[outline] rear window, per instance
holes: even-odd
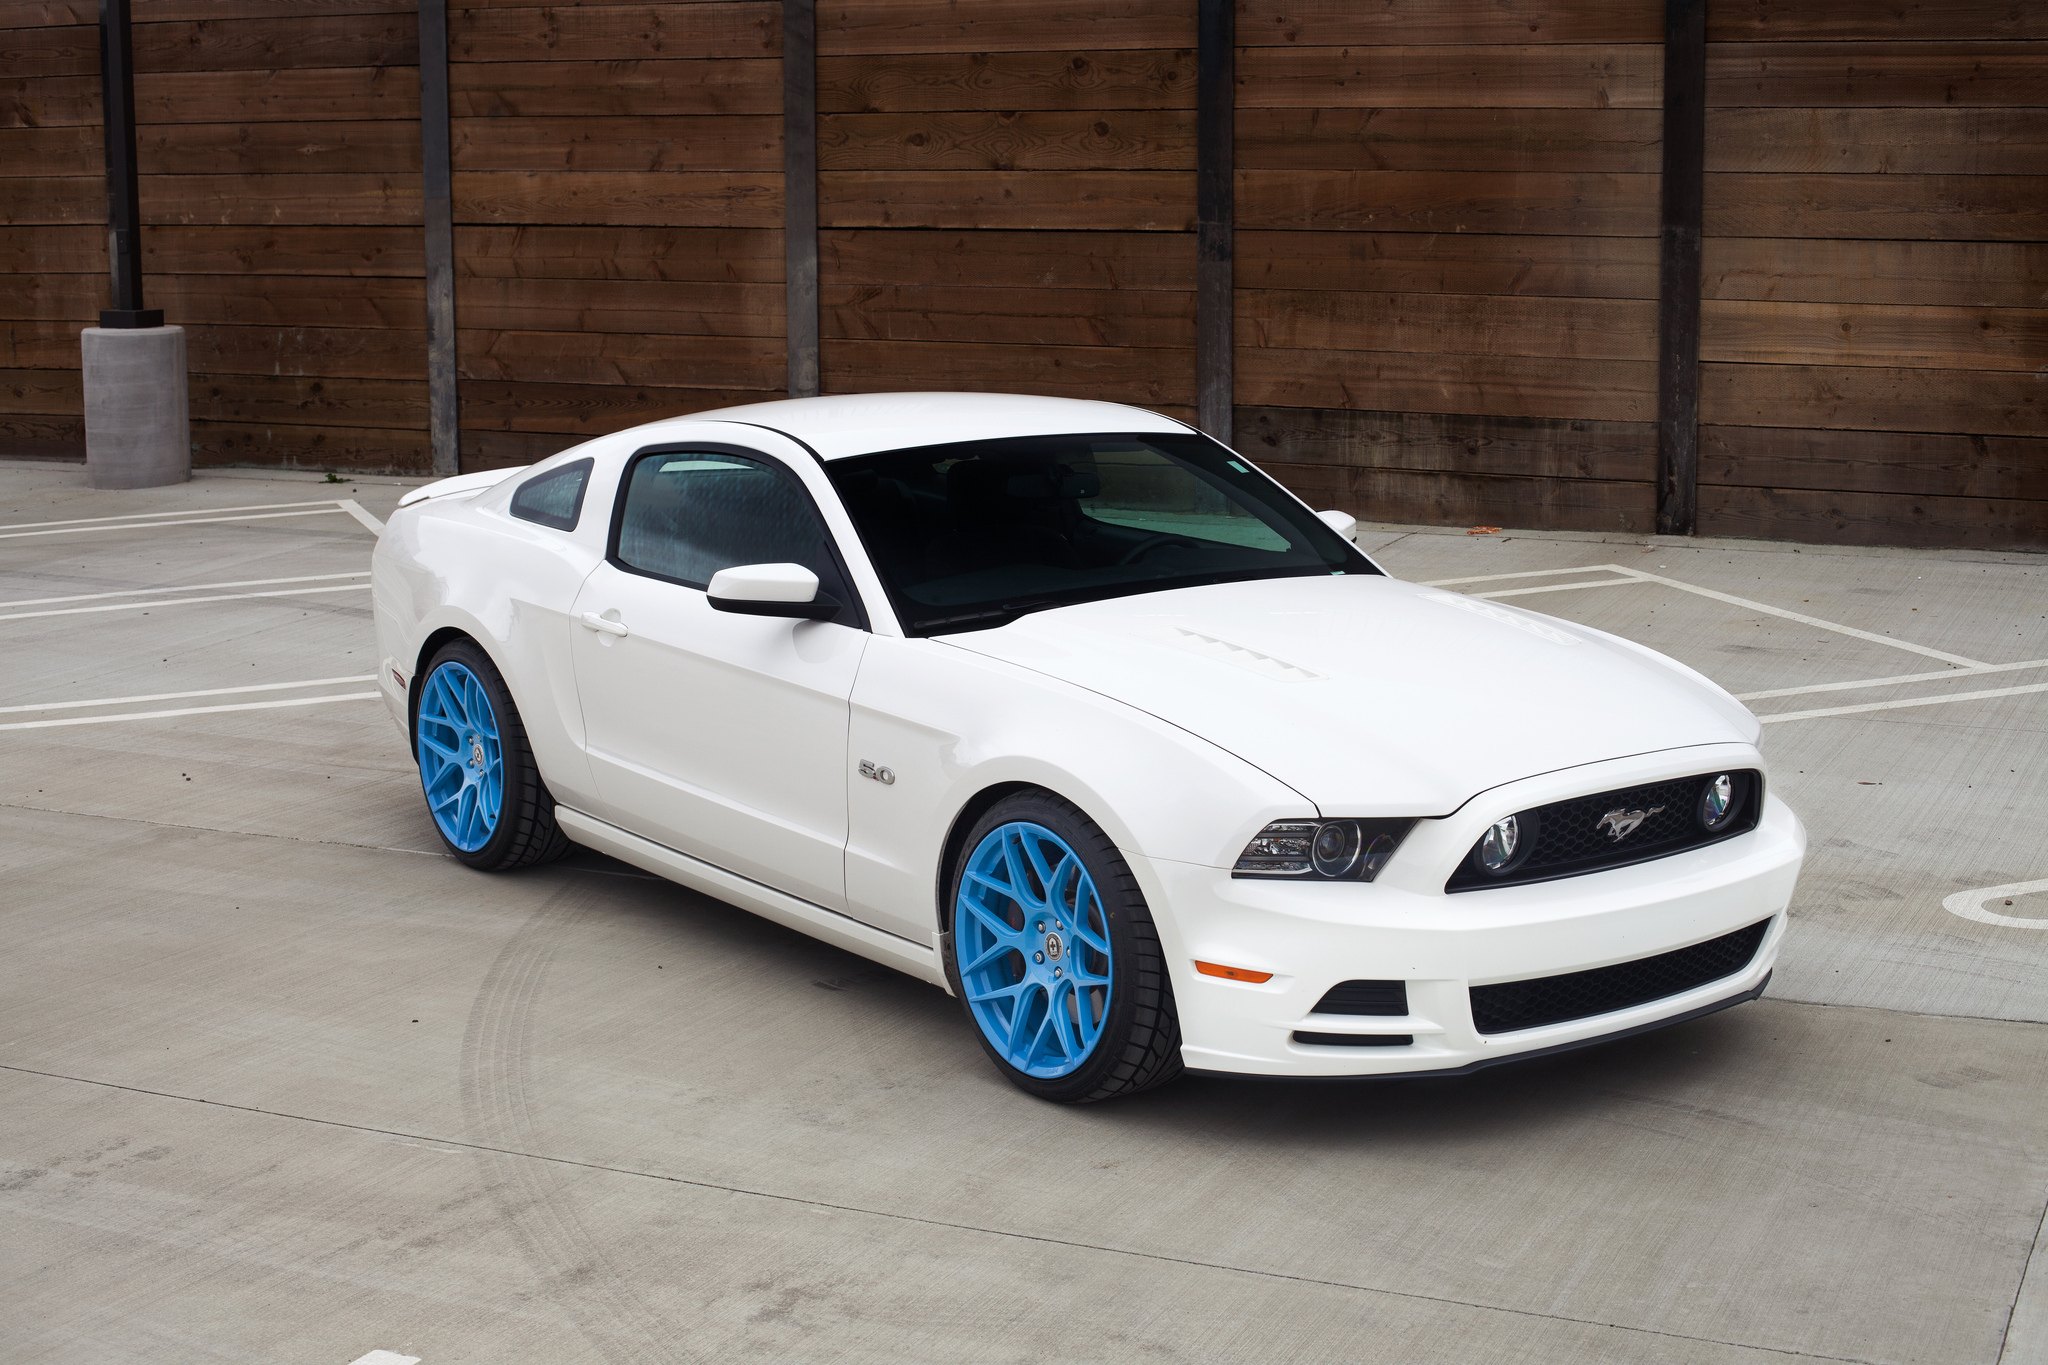
[[[593,466],[593,460],[583,458],[528,480],[514,493],[509,510],[514,517],[564,531],[573,530],[578,522],[586,488]]]

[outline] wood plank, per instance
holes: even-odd
[[[465,326],[499,330],[768,337],[780,337],[785,332],[780,284],[683,281],[492,278],[469,276],[457,280],[458,315]]]
[[[0,197],[0,225],[56,225],[106,222],[107,213],[107,190],[104,176],[43,177],[17,177],[5,182],[7,193]]]
[[[423,380],[356,379],[339,377],[217,373],[192,375],[190,405],[194,420],[263,424],[314,425],[359,428],[425,430],[428,424],[427,389]]]
[[[492,330],[465,328],[459,333],[458,360],[462,378],[689,387],[781,389],[784,377],[784,349],[780,339]]]
[[[1657,176],[1648,174],[1419,171],[1241,171],[1237,178],[1239,225],[1250,228],[1552,234],[1582,236],[1653,236],[1657,230]]]
[[[416,16],[404,13],[329,15],[305,14],[247,19],[211,19],[188,22],[142,22],[155,17],[146,6],[132,27],[137,72],[222,72],[234,70],[274,71],[283,69],[409,66],[417,64],[418,29]],[[97,70],[96,41],[92,70]]]
[[[1655,299],[1657,295],[1657,244],[1655,239],[1445,233],[1240,231],[1236,235],[1236,278],[1240,288],[1326,289],[1387,292]]]
[[[96,322],[98,313],[108,303],[108,285],[105,276],[77,274],[29,275],[25,274],[0,274],[0,319],[71,321],[83,323]]]
[[[1709,45],[1708,54],[1708,107],[1767,107],[2048,106],[2048,66],[2031,48],[1948,42],[1858,42],[1854,43],[1749,43]]]
[[[1035,228],[1187,231],[1193,227],[1195,180],[1193,172],[1140,171],[1136,172],[837,172],[820,173],[820,224],[828,227]]]
[[[544,60],[636,60],[650,58],[756,58],[775,55],[780,50],[780,6],[772,0],[738,0],[732,3],[570,5],[539,8],[459,8],[449,15],[450,54],[455,62],[502,62]]]
[[[79,368],[67,369],[18,369],[0,370],[0,413],[15,414],[77,415],[83,411],[82,382]]]
[[[321,327],[360,327],[420,330],[425,322],[424,285],[418,278],[225,275],[168,273],[152,276],[148,293],[152,305],[164,308],[169,321],[184,325],[212,323],[290,327],[316,321]]]
[[[601,172],[566,174],[473,171],[456,173],[453,188],[458,223],[602,224],[735,227],[781,227],[781,173],[672,172],[660,174]]]
[[[1239,406],[1236,413],[1235,447],[1259,461],[1561,478],[1648,481],[1654,474],[1654,427],[1648,422],[1613,422],[1402,412],[1334,410]]]
[[[1641,422],[1654,418],[1654,363],[1633,361],[1591,361],[1539,357],[1319,351],[1269,348],[1242,348],[1237,358],[1238,401],[1249,405],[1571,418]]]
[[[454,63],[450,69],[450,108],[455,117],[650,117],[731,114],[778,114],[781,106],[780,61],[772,59],[686,60],[557,61],[503,63]]]
[[[89,273],[105,277],[107,269],[105,231],[100,227],[87,225],[0,227],[0,273],[15,274]]]
[[[1705,297],[1712,299],[1767,299],[1818,302],[1918,304],[1994,307],[2048,307],[2048,243],[1850,241],[1717,237],[1705,241]]]
[[[1549,109],[1241,108],[1236,117],[1237,162],[1244,169],[1399,170],[1657,172],[1661,120],[1654,111],[1627,109]]]
[[[782,167],[781,118],[770,115],[665,116],[647,115],[632,117],[544,118],[501,117],[457,119],[453,126],[453,162],[457,170],[579,171],[776,171]]]
[[[942,112],[948,111],[1193,109],[1196,69],[1193,50],[1084,51],[1064,50],[1039,52],[975,52],[820,58],[818,65],[819,106],[821,113]]]
[[[143,256],[151,273],[308,275],[313,276],[420,276],[422,269],[421,238],[417,228],[351,225],[347,226],[156,226],[143,228]]]
[[[80,365],[80,323],[34,320],[0,321],[0,370],[63,369]]]
[[[253,121],[301,123],[328,120],[418,120],[418,68],[402,67],[216,72],[139,72],[135,81],[137,124],[249,122]]]
[[[213,421],[196,418],[190,423],[195,467],[242,465],[272,468],[353,471],[358,473],[425,474],[432,465],[425,431],[377,428],[359,429],[320,425],[294,425]]]
[[[1747,173],[1720,173],[1707,175],[1705,225],[1709,235],[1838,238],[2035,241],[2048,239],[2048,177],[1969,175],[1782,175]]]
[[[1184,350],[844,340],[829,342],[822,351],[825,392],[930,389],[1035,393],[1128,402],[1150,407],[1166,404],[1192,405],[1195,389],[1193,347]]]
[[[141,10],[136,23],[160,21],[213,21],[235,19],[302,17],[319,15],[411,13],[417,6],[404,0],[140,0]],[[69,4],[83,4],[97,18],[97,0],[68,0]],[[39,0],[44,3],[66,3],[67,0]],[[38,0],[25,0],[34,5]]]
[[[1652,487],[1647,483],[1509,477],[1454,473],[1281,463],[1264,466],[1313,505],[1338,508],[1363,519],[1448,526],[1496,525],[1514,528],[1647,532],[1653,521]]]
[[[2048,122],[2038,110],[1951,108],[1879,109],[1723,109],[1709,112],[1706,164],[1711,171],[2048,175]]]
[[[193,374],[297,375],[320,379],[353,378],[419,380],[425,373],[425,340],[423,331],[397,329],[202,325],[187,329],[189,366]]]
[[[1702,487],[1701,491],[1700,534],[1855,545],[1940,546],[1992,550],[2039,550],[2048,547],[2048,502],[1934,497],[1779,489]]]
[[[1750,487],[1797,488],[1895,494],[2048,500],[2048,439],[2038,437],[1978,436],[1943,433],[1849,432],[1819,429],[1710,426],[1702,428],[1702,483]]]
[[[1001,4],[960,4],[950,0],[829,0],[818,8],[818,51],[823,55],[1042,50],[1066,45],[1074,34],[1086,33],[1090,47],[1101,49],[1191,48],[1196,40],[1193,7],[1170,0],[1006,0]]]
[[[1701,344],[1703,359],[1750,363],[1863,365],[2030,372],[2048,366],[2048,309],[2009,309],[1732,300],[1706,302],[1703,309]]]
[[[31,28],[45,26],[86,25],[98,23],[99,0],[0,0],[0,28]]]
[[[1195,131],[1192,111],[1168,110],[1104,111],[1057,110],[1053,111],[977,111],[946,113],[827,115],[819,121],[819,165],[825,170],[1037,170],[1193,170],[1195,165]]]
[[[468,380],[461,383],[461,406],[466,430],[512,431],[580,436],[601,435],[643,423],[728,406],[757,402],[777,394],[759,389],[702,389],[620,385]]]
[[[1890,0],[1873,6],[1868,0],[1742,0],[1737,4],[1717,4],[1709,12],[1709,39],[1714,42],[1867,40],[2048,39],[2048,11],[2037,5],[2006,0]]]
[[[85,454],[83,417],[65,415],[19,414],[0,416],[0,448],[15,458],[55,459],[83,461]]]
[[[81,25],[0,28],[0,69],[15,77],[73,76],[96,75],[99,70],[97,25]]]
[[[416,175],[377,173],[143,176],[140,181],[141,216],[146,224],[188,225],[201,224],[240,225],[297,224],[332,225],[417,224],[420,220],[420,183]]]
[[[0,176],[8,177],[89,175],[99,170],[103,175],[104,159],[103,134],[96,125],[73,125],[47,128],[0,127]]]
[[[1652,0],[1576,0],[1564,6],[1549,0],[1380,0],[1368,5],[1354,0],[1238,0],[1237,42],[1243,46],[1393,45],[1423,43],[1518,44],[1545,43],[1578,44],[1657,43],[1662,41],[1661,7]]]
[[[1292,48],[1254,47],[1243,50],[1238,63],[1238,107],[1398,107],[1661,108],[1662,54],[1658,44],[1618,46],[1533,45]]]
[[[785,291],[784,295],[786,390],[791,398],[816,396],[821,392],[819,363],[820,335],[818,234],[819,224],[817,65],[817,0],[783,0],[783,103]]]
[[[1703,363],[1701,423],[1767,427],[1804,426],[1835,429],[2034,436],[2048,430],[2048,373],[1961,373],[1945,370],[1840,366]]]
[[[828,339],[985,342],[1011,344],[1188,348],[1195,343],[1195,308],[1192,294],[1156,290],[988,288],[965,286],[840,284],[825,287],[821,294],[823,336]]]
[[[364,172],[386,172],[417,175],[420,167],[420,138],[417,124],[401,120],[274,123],[159,124],[138,128],[138,165],[145,174],[218,174],[231,172],[249,175]]]
[[[1510,355],[1605,360],[1652,360],[1656,353],[1657,306],[1654,301],[1402,293],[1355,293],[1326,290],[1239,289],[1235,297],[1239,346],[1435,354]]]
[[[722,280],[738,282],[781,282],[783,275],[782,233],[757,229],[637,227],[468,226],[456,228],[457,274],[484,278],[684,280]]]
[[[490,431],[470,428],[466,425],[461,435],[460,470],[466,472],[530,465],[579,443],[574,437],[548,433]]]
[[[825,284],[877,284],[957,285],[1005,288],[1152,290],[1193,291],[1195,259],[1193,235],[1120,232],[856,230],[839,229],[820,233],[821,265]]]
[[[7,71],[0,74],[0,128],[41,128],[100,124],[99,77],[17,77]]]

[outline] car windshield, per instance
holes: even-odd
[[[997,626],[1033,610],[1085,601],[1235,580],[1378,572],[1362,554],[1259,470],[1206,436],[1192,433],[1034,436],[928,446],[827,462],[826,468],[908,632],[917,636]]]

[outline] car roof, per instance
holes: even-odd
[[[836,395],[765,402],[701,412],[635,429],[646,439],[660,440],[664,429],[708,420],[766,427],[799,440],[827,460],[919,446],[1004,437],[1095,432],[1187,432],[1189,428],[1174,419],[1136,407],[1096,401],[1013,394],[945,392],[906,392]]]

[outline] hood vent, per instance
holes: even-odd
[[[1324,675],[1246,647],[1182,627],[1175,627],[1179,643],[1197,653],[1280,680],[1293,682],[1321,680]]]

